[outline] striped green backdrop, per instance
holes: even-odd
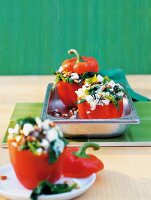
[[[123,68],[127,74],[144,74],[151,73],[151,0],[0,0],[0,75],[27,74],[49,74],[60,65],[63,60],[68,57],[67,50],[71,48],[76,48],[84,55],[90,55],[95,57],[99,60],[100,67],[104,69]]]

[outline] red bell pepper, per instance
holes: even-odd
[[[101,170],[105,167],[104,166],[101,160],[100,160],[95,156],[91,154],[86,154],[86,149],[90,147],[94,148],[95,150],[99,149],[99,145],[98,145],[94,143],[85,143],[80,149],[78,148],[67,147],[63,153],[64,157],[63,175],[67,177],[83,178],[88,176]]]
[[[64,79],[59,81],[56,85],[59,97],[62,101],[67,107],[77,107],[76,103],[77,101],[77,96],[75,93],[75,91],[79,89],[83,83],[84,79],[82,75],[88,72],[91,72],[98,73],[99,70],[98,63],[95,58],[83,56],[80,56],[78,52],[76,50],[72,49],[67,52],[70,54],[76,53],[76,57],[69,59],[65,60],[62,64],[63,73],[64,72],[69,72],[70,74],[75,73],[77,73],[79,76],[80,82],[74,82],[73,80],[73,83],[65,81],[65,77]]]
[[[65,60],[62,64],[63,70],[66,71],[79,74],[83,74],[87,72],[94,72],[98,73],[99,69],[98,63],[96,59],[92,57],[80,56],[80,55],[75,49],[71,49],[67,52],[70,54],[74,54],[72,53],[76,54],[76,58],[69,59]]]
[[[121,117],[123,112],[123,99],[121,100],[119,100],[118,103],[119,106],[117,107],[112,103],[111,102],[107,105],[97,105],[95,109],[96,110],[91,110],[90,105],[89,103],[85,101],[86,102],[80,103],[78,105],[78,113],[80,118],[83,119],[102,119],[117,118]]]
[[[77,94],[74,92],[80,88],[80,86],[79,85],[75,83],[71,84],[67,82],[61,81],[59,81],[56,86],[57,88],[57,90],[59,97],[62,101],[67,107],[74,107],[77,105],[75,104],[77,101]]]
[[[11,162],[15,171],[17,177],[23,186],[24,185],[26,188],[31,189],[32,189],[36,187],[40,181],[45,180],[49,180],[47,181],[53,182],[57,181],[60,177],[62,173],[62,161],[63,163],[62,157],[62,153],[59,157],[56,162],[49,164],[48,161],[48,153],[43,153],[40,155],[35,155],[29,150],[19,150],[18,147],[13,145],[13,141],[9,140],[8,139],[8,143],[9,149]]]

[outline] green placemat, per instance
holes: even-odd
[[[134,125],[130,125],[127,131],[122,135],[118,137],[105,139],[75,139],[69,140],[71,146],[79,146],[88,141],[96,142],[102,146],[151,146],[151,102],[136,102],[135,104],[138,114],[140,118],[141,122],[138,126],[138,124]],[[13,127],[17,119],[22,118],[29,116],[36,117],[36,116],[40,116],[42,107],[42,103],[17,103],[15,107],[8,127]],[[7,130],[2,143],[3,146],[7,146]]]

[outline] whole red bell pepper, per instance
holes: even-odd
[[[37,155],[33,154],[30,150],[19,150],[18,147],[13,145],[13,140],[8,140],[8,143],[10,155],[10,159],[14,169],[16,175],[18,179],[25,188],[32,189],[36,187],[40,181],[45,180],[49,180],[47,181],[53,182],[57,181],[60,177],[62,173],[63,159],[62,153],[59,157],[56,162],[48,164],[48,153],[42,153],[41,155]]]
[[[69,59],[65,60],[62,64],[63,70],[66,71],[79,74],[79,75],[83,74],[87,72],[94,72],[98,73],[99,69],[98,63],[96,59],[92,57],[80,56],[80,55],[75,49],[71,49],[67,52],[70,54],[76,54],[76,58]]]
[[[103,119],[118,118],[122,116],[123,110],[123,99],[122,99],[118,101],[118,105],[120,106],[116,107],[111,101],[108,105],[97,105],[95,109],[96,110],[91,110],[90,105],[89,103],[85,101],[86,102],[80,103],[78,105],[78,113],[80,118],[83,119]]]
[[[98,145],[94,143],[86,143],[79,149],[80,148],[67,147],[63,153],[64,157],[63,175],[67,177],[83,178],[86,177],[90,176],[90,175],[99,171],[103,169],[104,167],[104,166],[101,160],[100,160],[94,155],[90,154],[86,154],[86,149],[90,147],[94,148],[96,150],[100,148],[99,145]]]
[[[77,96],[75,93],[75,91],[79,89],[83,83],[85,78],[84,77],[83,75],[88,72],[98,73],[99,69],[98,63],[96,59],[91,57],[81,56],[79,54],[76,50],[72,49],[67,52],[70,54],[76,54],[76,57],[69,59],[65,60],[62,64],[62,68],[63,72],[73,74],[71,73],[75,73],[79,75],[79,80],[73,80],[72,82],[65,78],[63,78],[63,80],[58,81],[56,85],[59,97],[62,101],[67,107],[77,107],[76,103],[77,101]],[[69,81],[66,81],[67,80]]]

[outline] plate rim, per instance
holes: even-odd
[[[46,199],[46,200],[50,199],[50,200],[55,198],[56,197],[58,198],[64,196],[62,197],[66,198],[70,195],[74,195],[73,199],[74,198],[86,192],[94,183],[96,179],[96,175],[94,172],[93,174],[85,178],[73,178],[75,177],[71,178],[72,179],[80,179],[78,180],[82,179],[86,179],[91,178],[91,181],[83,187],[73,190],[69,192],[59,194],[45,195],[40,195],[38,199],[40,200],[41,199]],[[9,196],[8,191],[6,191],[0,188],[0,195],[8,197],[8,196],[13,198],[14,200],[15,196],[17,198],[26,198],[30,199],[29,198],[28,194],[25,194],[21,196],[16,193],[17,194],[12,194],[12,192]],[[5,170],[3,169],[10,170],[10,167],[12,172],[12,169],[15,174],[13,167],[11,163],[7,163],[9,164],[6,164],[2,166],[0,166],[0,170]],[[25,190],[28,190],[26,191],[30,192],[33,191],[28,189],[23,186]],[[70,179],[70,177],[66,177],[64,178],[68,178]],[[16,179],[18,178],[16,177],[15,177]],[[21,184],[20,181],[19,184]]]

